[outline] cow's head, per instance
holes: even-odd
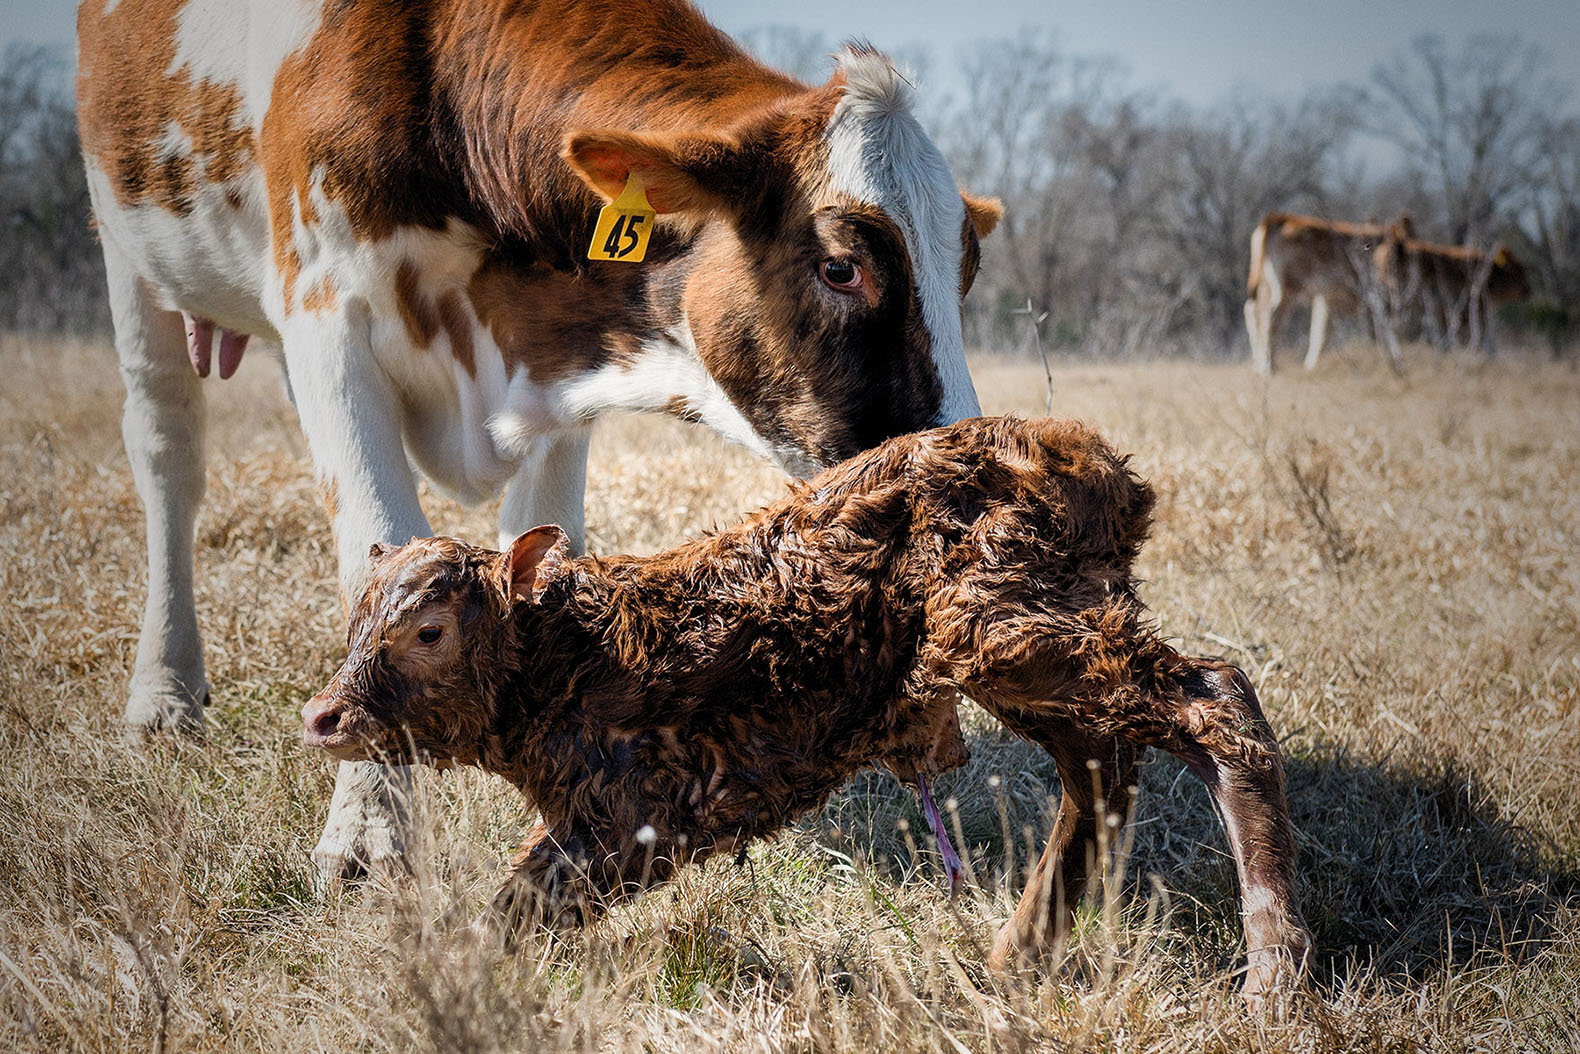
[[[528,598],[539,574],[549,574],[566,555],[565,535],[556,527],[542,527],[521,537],[510,553],[501,554],[447,538],[418,539],[396,549],[376,544],[371,553],[372,577],[349,622],[347,658],[329,683],[303,707],[304,741],[344,760],[478,762],[486,735],[496,720],[498,686],[516,667],[515,635],[509,616],[526,591]]]
[[[1492,302],[1500,304],[1527,300],[1531,294],[1528,276],[1523,264],[1514,253],[1505,246],[1499,244],[1493,253],[1491,269],[1487,281],[1487,293]]]
[[[912,89],[883,56],[854,48],[840,56],[838,72],[825,87],[743,116],[736,126],[714,133],[571,132],[563,156],[602,197],[616,198],[633,172],[644,182],[650,204],[671,223],[694,234],[684,265],[655,294],[680,316],[671,353],[693,357],[705,369],[709,392],[681,393],[671,407],[763,452],[796,474],[807,474],[891,437],[980,413],[962,349],[961,301],[977,273],[979,241],[1000,219],[999,202],[965,195],[912,111]]]

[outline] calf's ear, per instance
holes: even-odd
[[[518,536],[501,558],[498,575],[501,592],[511,603],[532,601],[535,590],[541,587],[541,583],[553,574],[569,556],[568,539],[562,529],[554,525],[537,526]]]
[[[650,205],[659,214],[718,211],[727,207],[737,188],[744,185],[746,163],[740,148],[727,138],[710,135],[574,130],[568,134],[562,156],[591,188],[610,201],[619,196],[633,173],[640,180]]]

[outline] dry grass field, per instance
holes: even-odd
[[[971,763],[946,781],[975,880],[951,903],[911,795],[885,775],[868,774],[744,863],[717,859],[570,940],[530,939],[510,958],[483,953],[466,932],[529,818],[512,790],[475,772],[422,773],[413,876],[316,893],[308,859],[330,796],[332,765],[300,747],[298,707],[338,664],[344,634],[326,525],[275,361],[255,354],[232,382],[211,381],[209,497],[197,531],[200,616],[215,695],[205,741],[122,742],[118,721],[144,593],[141,513],[118,437],[120,386],[108,347],[10,341],[0,347],[0,1050],[646,1050],[1572,1051],[1580,1047],[1580,382],[1574,367],[1413,358],[1399,381],[1362,348],[1264,383],[1242,365],[1155,364],[1057,369],[1055,409],[1101,427],[1162,494],[1155,537],[1142,559],[1144,594],[1167,633],[1194,651],[1225,655],[1248,669],[1287,751],[1306,912],[1320,948],[1309,993],[1257,1015],[1234,994],[1241,949],[1228,848],[1202,785],[1165,756],[1147,764],[1136,819],[1114,839],[1129,865],[1093,897],[1061,962],[1039,979],[1004,982],[984,972],[985,944],[1012,906],[1030,843],[1041,844],[1057,782],[1047,758],[970,712]],[[652,550],[757,506],[782,486],[775,472],[699,431],[662,420],[607,421],[594,440],[588,539],[595,551]],[[1042,367],[981,360],[976,372],[986,409],[1041,412]],[[435,529],[488,542],[493,514],[431,498]]]

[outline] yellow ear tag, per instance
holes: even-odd
[[[656,214],[647,199],[643,185],[636,173],[632,171],[621,194],[601,209],[587,254],[589,259],[639,263],[644,259]]]

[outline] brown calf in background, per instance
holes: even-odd
[[[543,813],[494,906],[511,924],[573,925],[688,863],[771,834],[822,802],[861,767],[880,763],[927,795],[927,778],[967,759],[956,712],[962,691],[1056,759],[1064,791],[1054,832],[991,956],[996,968],[1030,958],[1067,930],[1098,846],[1094,761],[1107,809],[1125,818],[1143,749],[1153,745],[1182,758],[1207,785],[1224,816],[1239,874],[1249,958],[1246,990],[1260,992],[1298,974],[1310,946],[1294,890],[1295,852],[1278,745],[1249,682],[1233,665],[1181,655],[1156,635],[1136,594],[1130,566],[1147,533],[1154,494],[1096,434],[1073,422],[979,419],[892,440],[820,475],[740,524],[652,557],[568,558],[558,527],[530,530],[502,554],[444,538],[373,550],[374,576],[351,621],[350,653],[340,672],[304,709],[306,740],[340,758],[451,759],[504,775]]]
[[[1493,312],[1498,305],[1529,299],[1530,287],[1523,263],[1506,246],[1498,245],[1491,253],[1469,246],[1446,245],[1418,240],[1405,231],[1390,229],[1375,257],[1379,277],[1390,301],[1401,311],[1419,311],[1428,338],[1442,348],[1456,344],[1463,328],[1466,346],[1478,346],[1489,355],[1494,351]]]

